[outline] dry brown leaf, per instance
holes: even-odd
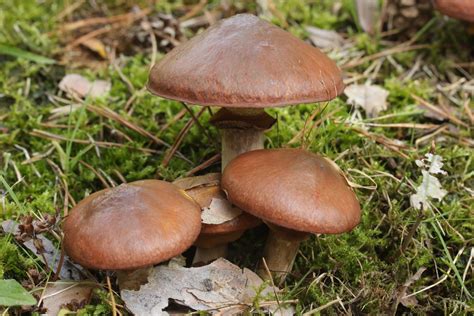
[[[59,84],[59,88],[65,92],[74,94],[82,98],[88,96],[95,98],[103,96],[109,92],[111,88],[111,83],[107,81],[102,80],[98,80],[91,82],[84,77],[78,74],[68,74],[63,78]]]
[[[233,207],[231,203],[228,200],[216,198],[213,198],[209,207],[204,207],[201,215],[201,219],[203,224],[211,224],[215,225],[224,223],[233,219],[237,217],[243,213],[239,208]]]
[[[175,180],[173,184],[184,190],[189,190],[196,187],[205,186],[218,185],[220,181],[221,175],[220,173],[209,173],[205,175],[189,177]]]
[[[344,44],[344,40],[342,36],[336,32],[332,30],[326,30],[311,26],[306,26],[305,29],[309,34],[309,38],[314,46],[324,49],[327,48],[332,49],[336,48],[340,48]]]
[[[41,299],[43,303],[43,308],[47,309],[47,315],[58,315],[63,306],[70,303],[82,305],[89,303],[92,291],[92,290],[98,286],[90,282],[53,282],[47,284],[46,288],[43,293]]]
[[[180,305],[188,307],[193,310],[208,311],[212,314],[221,312],[227,315],[231,309],[232,313],[238,308],[238,315],[251,306],[257,292],[255,287],[264,286],[263,294],[272,294],[274,289],[262,283],[263,282],[256,274],[249,270],[243,270],[225,259],[221,258],[206,266],[195,268],[160,266],[155,267],[148,279],[148,283],[142,286],[139,291],[122,290],[121,295],[128,309],[137,315],[147,316],[156,315],[169,315],[165,310],[171,300]]]
[[[420,279],[422,274],[426,269],[425,267],[421,267],[417,272],[408,279],[407,280],[398,290],[396,294],[397,303],[398,302],[400,302],[403,306],[407,307],[411,307],[415,306],[418,302],[415,296],[409,296],[408,289],[412,284]]]
[[[93,52],[98,54],[101,57],[105,59],[107,58],[107,52],[104,44],[99,39],[95,38],[91,38],[81,42],[81,45],[87,48]]]

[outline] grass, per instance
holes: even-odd
[[[298,299],[297,312],[303,313],[328,304],[320,313],[329,315],[352,314],[427,314],[466,315],[472,312],[474,288],[471,261],[473,245],[473,198],[474,174],[472,123],[462,105],[455,102],[468,100],[468,108],[473,108],[472,91],[459,89],[445,90],[439,88],[471,75],[472,68],[455,68],[452,64],[469,62],[473,52],[473,37],[462,23],[435,15],[427,28],[420,32],[416,44],[428,44],[426,48],[390,55],[393,61],[384,58],[372,81],[390,91],[389,108],[376,119],[357,119],[358,111],[347,104],[344,96],[330,102],[314,119],[318,124],[304,136],[287,145],[305,126],[306,119],[317,109],[322,109],[325,105],[302,105],[269,110],[278,120],[278,125],[267,133],[267,147],[302,146],[335,160],[352,182],[357,184],[356,192],[363,208],[362,222],[351,234],[314,236],[302,245],[294,270],[285,285],[285,299]],[[142,89],[146,83],[151,55],[146,51],[119,59],[121,73],[113,66],[73,68],[69,65],[42,63],[47,58],[60,60],[65,44],[55,31],[65,20],[57,18],[71,2],[45,0],[39,5],[34,1],[5,0],[0,5],[0,112],[0,175],[2,194],[0,205],[2,220],[13,219],[17,221],[27,215],[40,219],[46,214],[63,215],[68,208],[88,194],[111,184],[148,178],[174,180],[216,154],[216,149],[197,126],[191,127],[179,150],[190,162],[174,157],[166,167],[160,165],[167,149],[120,123],[88,110],[86,104],[108,108],[171,145],[179,132],[190,118],[189,114],[162,130],[183,109],[179,103],[155,97]],[[356,22],[351,1],[344,0],[338,15],[331,14],[332,1],[275,1],[280,17],[275,16],[273,21],[301,37],[306,38],[305,24],[344,32],[353,44],[348,53],[376,54],[395,46],[396,36],[389,41],[378,36],[372,38],[361,32]],[[0,234],[0,276],[6,279],[14,278],[33,289],[41,287],[51,274],[37,257],[8,234]],[[112,89],[107,97],[86,101],[78,110],[67,113],[47,125],[52,109],[74,103],[58,91],[58,84],[64,73],[78,72],[91,79],[111,80]],[[430,151],[443,157],[447,174],[439,180],[448,194],[441,202],[434,201],[432,209],[417,211],[410,206],[409,198],[421,180],[421,171],[414,161]],[[231,258],[242,266],[255,267],[264,240],[265,228],[259,227],[231,246]],[[414,94],[434,104],[448,104],[458,112],[464,125],[432,120],[424,116],[413,98]],[[104,287],[95,292],[91,305],[84,307],[78,314],[102,315],[112,313],[107,291]],[[422,142],[416,142],[432,131],[413,128],[382,126],[388,124],[446,124],[447,130]],[[184,1],[161,1],[153,9],[182,15]],[[110,15],[127,12],[131,4],[127,1],[106,1]],[[72,16],[84,18],[98,14],[97,9],[85,1]],[[76,142],[90,139],[124,144],[128,147],[105,148]],[[361,74],[380,58],[345,70],[349,79]],[[399,69],[410,70],[420,57],[423,69],[405,81]],[[200,119],[212,138],[218,139],[218,132],[208,124],[209,113],[205,112]],[[64,137],[67,141],[46,139],[35,134],[35,129]],[[410,304],[399,301],[405,283],[407,294],[417,292]],[[239,11],[255,10],[255,4],[237,1]],[[43,154],[43,158],[28,164],[23,147],[30,156]],[[393,151],[389,141],[403,141],[405,146]],[[31,283],[31,269],[37,269],[43,276]],[[379,123],[364,134],[358,131],[369,123]],[[124,110],[133,95],[133,115]],[[219,165],[215,164],[200,173],[219,171]],[[158,154],[144,154],[143,148],[156,150]],[[425,269],[418,279],[410,279],[421,269]],[[218,7],[218,1],[210,1],[208,8]],[[60,247],[60,241],[50,234],[50,238]],[[60,222],[52,229],[60,233]],[[102,274],[95,275],[105,284]],[[363,83],[366,77],[356,82]]]

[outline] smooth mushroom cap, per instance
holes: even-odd
[[[359,223],[361,214],[360,207],[355,195],[345,178],[335,164],[322,157],[300,149],[274,149],[272,150],[258,150],[245,153],[232,160],[226,167],[222,176],[221,185],[226,192],[230,201],[242,209],[268,222],[298,231],[316,233],[340,233],[349,231]]]
[[[175,48],[156,64],[151,71],[148,84],[148,88],[152,93],[164,97],[194,104],[230,107],[263,108],[331,100],[341,93],[344,87],[341,72],[334,62],[319,50],[287,32],[251,14],[240,14],[220,21],[202,33]]]
[[[467,21],[474,22],[474,0],[435,0],[435,7],[442,13],[451,17]]]
[[[82,265],[89,268],[114,270],[139,268],[167,260],[181,253],[191,246],[199,234],[201,227],[200,207],[182,190],[167,182],[155,180],[144,180],[121,185],[115,188],[103,190],[90,195],[72,209],[64,224],[64,247],[69,256]]]

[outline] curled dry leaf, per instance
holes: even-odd
[[[86,78],[78,74],[68,74],[60,81],[59,86],[60,89],[68,93],[77,95],[79,97],[84,97],[89,96],[94,98],[101,97],[105,95],[110,91],[111,87],[111,83],[107,81],[101,80],[96,80],[91,82]]]
[[[204,208],[201,215],[202,223],[207,224],[211,224],[215,225],[224,223],[233,219],[237,217],[243,213],[239,208],[233,207],[231,203],[227,200],[223,199],[213,198],[209,207]]]
[[[326,30],[311,26],[306,26],[305,29],[308,32],[310,41],[315,46],[324,49],[328,48],[329,49],[339,48],[343,46],[344,40],[342,36],[336,32],[332,30]]]
[[[426,269],[425,267],[421,267],[416,273],[406,280],[406,281],[396,292],[396,300],[406,307],[410,307],[414,306],[418,304],[418,302],[415,296],[407,296],[410,294],[408,290],[409,288],[412,284],[420,279],[422,274]]]
[[[243,270],[237,266],[224,259],[220,258],[212,263],[203,267],[193,268],[158,266],[154,268],[148,279],[148,283],[142,286],[139,291],[122,290],[121,295],[126,305],[134,314],[146,316],[151,315],[169,315],[165,310],[171,300],[178,304],[194,310],[207,311],[213,314],[221,312],[226,314],[231,313],[242,314],[246,308],[251,307],[257,292],[262,296],[266,296],[278,290],[268,286],[254,273],[247,269]]]
[[[92,292],[92,290],[99,286],[90,282],[53,282],[47,284],[46,288],[43,293],[41,299],[43,303],[42,307],[46,308],[48,315],[58,315],[60,311],[64,306],[71,305],[77,305],[78,307],[82,307],[89,303]]]
[[[387,99],[389,92],[385,89],[377,85],[363,84],[365,85],[352,84],[354,85],[347,86],[344,91],[345,94],[348,98],[348,103],[353,105],[364,109],[368,117],[377,117],[380,112],[387,109]]]
[[[196,187],[205,186],[209,186],[219,184],[221,176],[221,174],[219,173],[208,173],[208,174],[200,176],[189,177],[175,180],[173,184],[184,190],[189,190]]]

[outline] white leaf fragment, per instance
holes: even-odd
[[[389,92],[385,89],[377,85],[364,84],[364,85],[353,84],[346,87],[344,91],[345,94],[348,98],[348,103],[360,108],[364,109],[368,117],[377,117],[380,112],[387,109],[387,99]]]
[[[263,291],[258,291],[259,295],[263,296],[273,293],[274,289],[264,284],[262,280],[252,271],[245,269],[244,270],[224,259],[220,258],[212,263],[202,267],[192,268],[161,266],[155,267],[148,278],[148,283],[144,285],[138,291],[124,290],[120,294],[127,307],[136,315],[148,316],[169,315],[164,309],[168,306],[170,300],[194,310],[203,311],[207,310],[211,313],[234,314],[241,314],[247,306],[251,306],[259,288],[264,287]]]
[[[420,160],[416,160],[415,162],[418,167],[423,168],[428,168],[428,172],[431,174],[440,174],[447,175],[446,171],[442,170],[443,165],[444,165],[442,157],[438,155],[434,155],[428,152],[425,156],[426,158]]]
[[[209,207],[203,208],[203,212],[201,213],[201,217],[202,223],[207,224],[212,224],[217,225],[231,220],[242,214],[242,211],[238,208],[232,206],[232,205],[228,200],[216,198],[213,198]]]
[[[417,167],[423,168],[421,172],[423,177],[421,185],[416,188],[416,193],[410,196],[410,204],[416,209],[430,209],[429,198],[436,199],[440,202],[447,193],[447,191],[443,189],[439,180],[433,175],[440,174],[447,175],[446,171],[442,170],[443,164],[441,156],[429,153],[425,155],[426,158],[420,160],[416,160]]]
[[[86,78],[78,74],[68,74],[60,81],[59,86],[60,89],[68,93],[76,94],[78,97],[82,97],[89,96],[94,98],[101,97],[108,93],[111,88],[111,83],[107,81],[101,80],[96,80],[92,82]]]

